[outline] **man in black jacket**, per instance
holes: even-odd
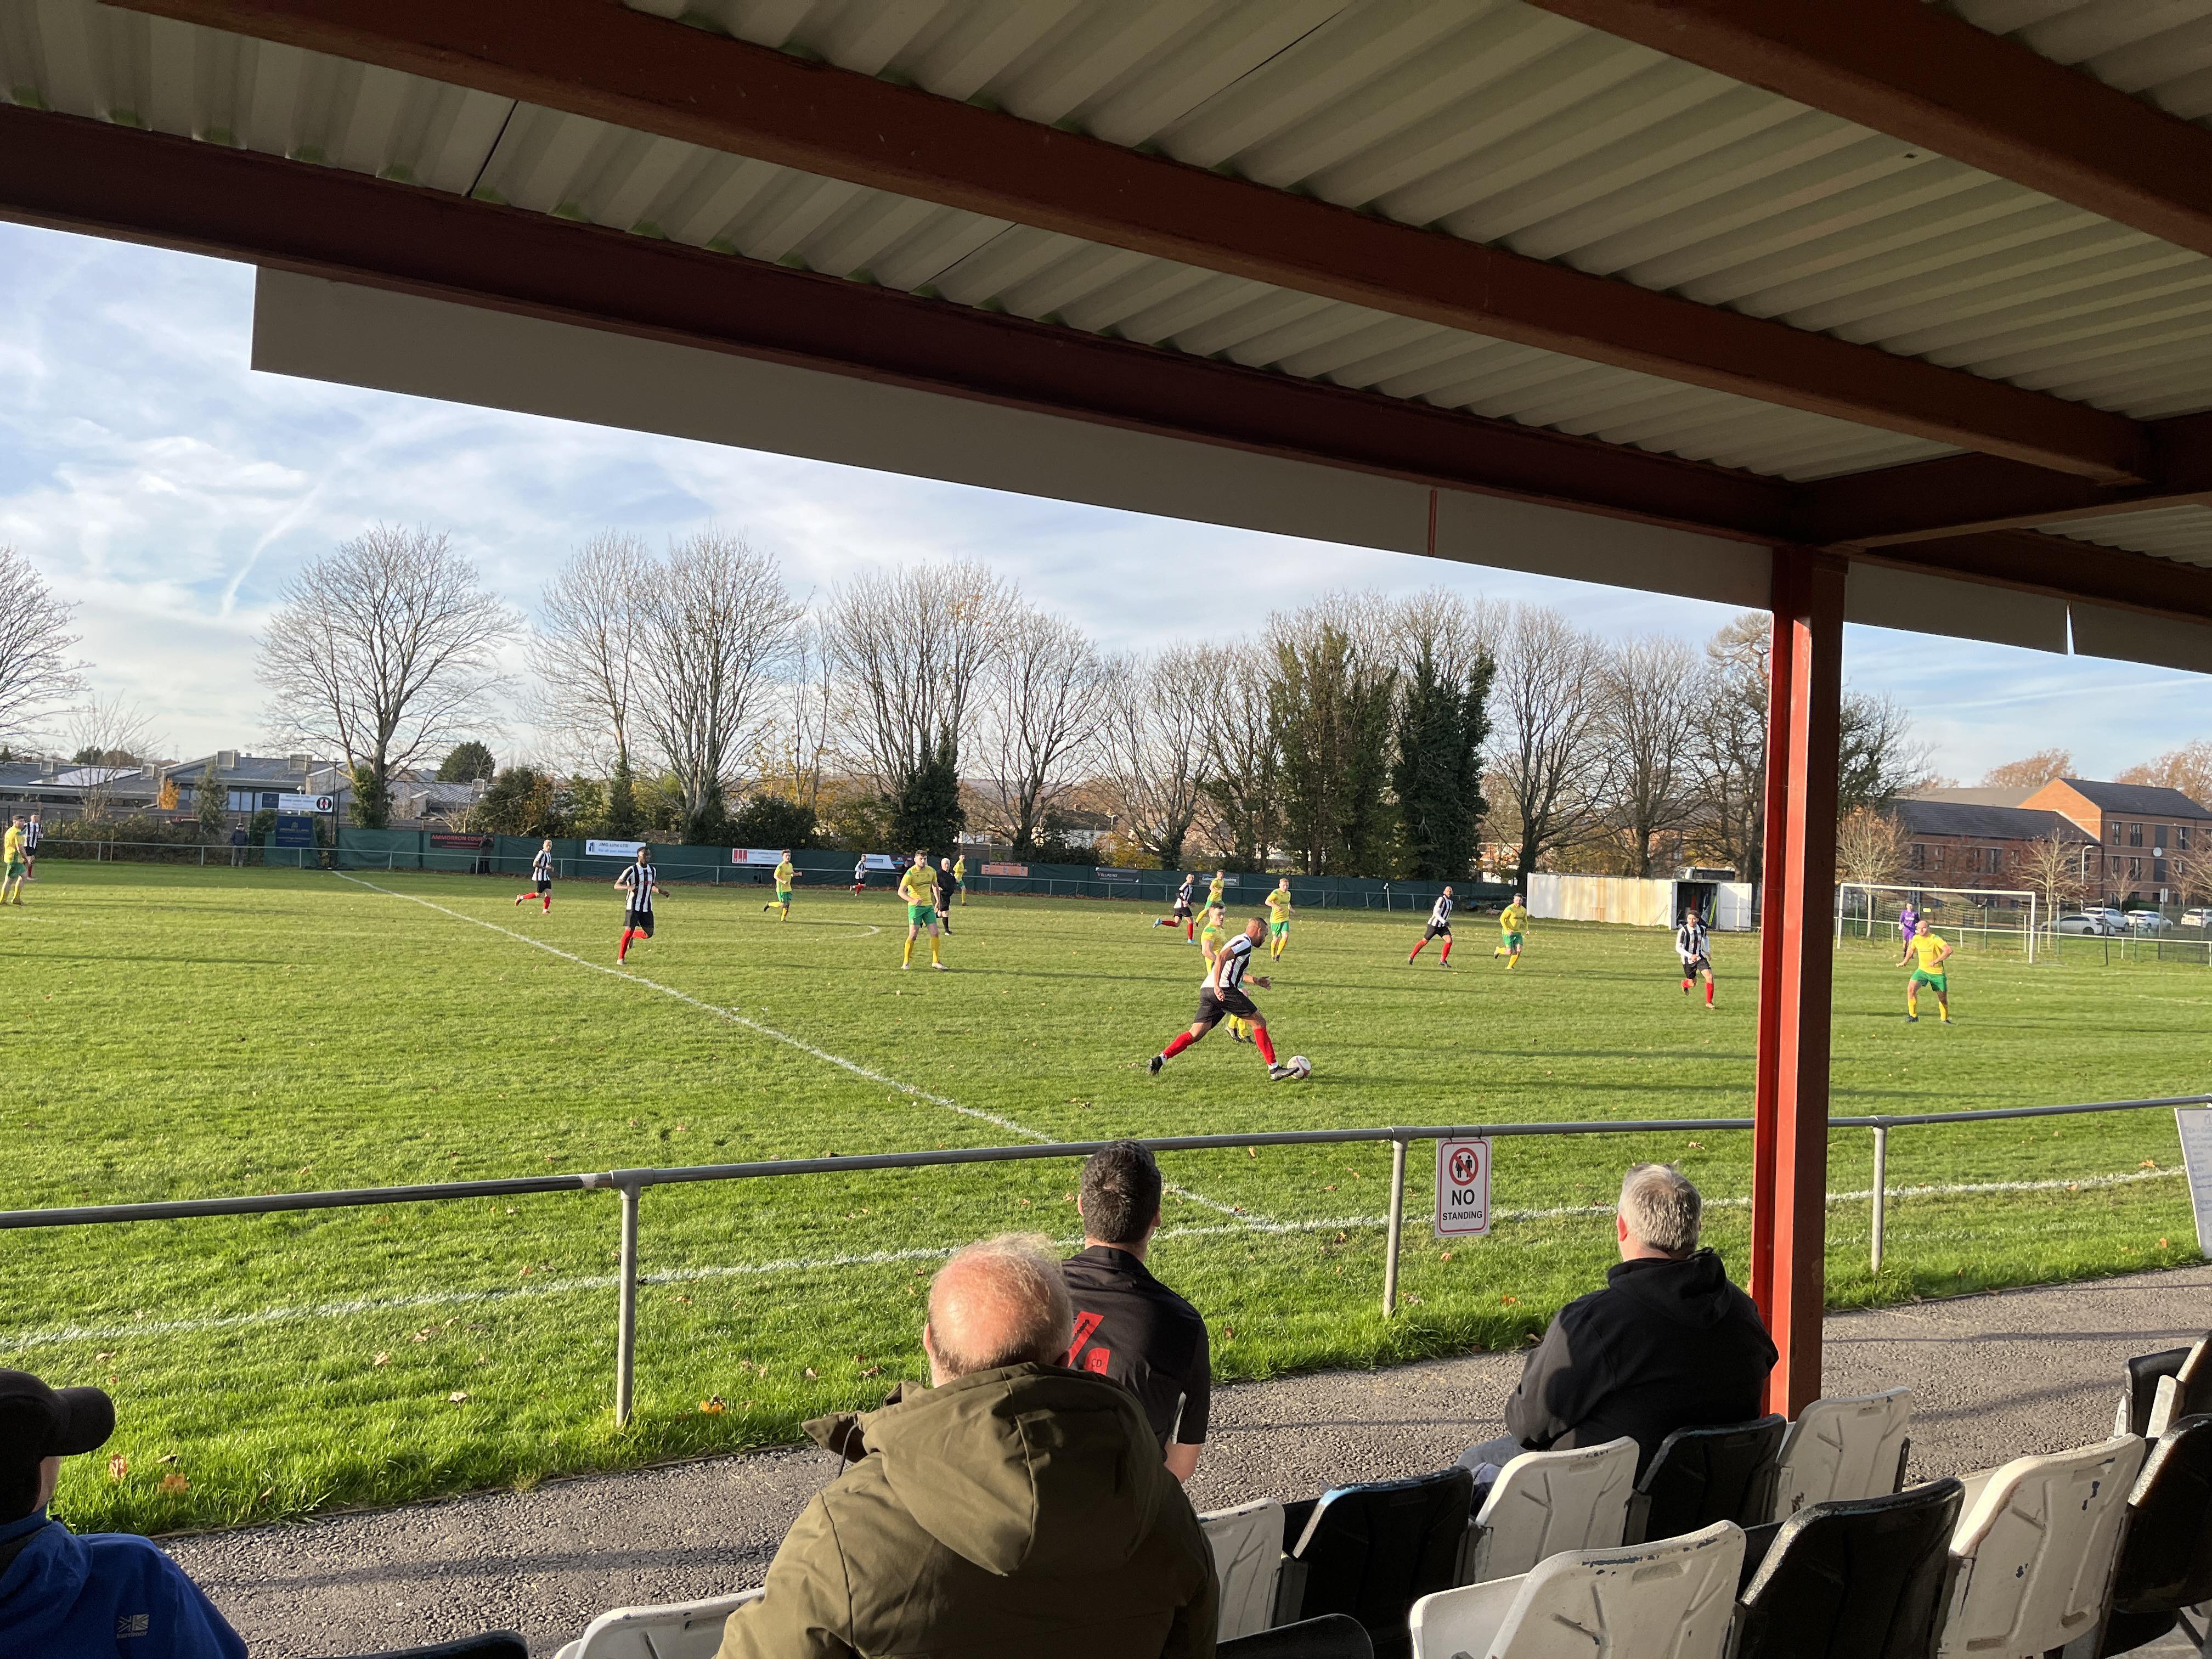
[[[1698,1247],[1702,1200],[1692,1182],[1670,1166],[1642,1164],[1627,1172],[1615,1222],[1621,1260],[1607,1272],[1607,1285],[1563,1308],[1527,1364],[1504,1414],[1508,1435],[1472,1448],[1459,1462],[1476,1473],[1478,1504],[1505,1462],[1523,1450],[1567,1449],[1599,1444],[1626,1436],[1638,1442],[1639,1477],[1665,1437],[1679,1428],[1746,1421],[1761,1415],[1764,1383],[1778,1355],[1751,1299],[1728,1279],[1717,1254]]]

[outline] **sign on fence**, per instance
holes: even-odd
[[[447,850],[481,851],[489,850],[495,842],[491,836],[452,832],[433,832],[429,836],[430,845],[434,848]]]
[[[2176,1109],[2177,1125],[2189,1184],[2200,1250],[2212,1255],[2212,1109]]]
[[[980,872],[986,877],[1027,878],[1030,872],[1030,866],[1024,863],[988,862],[980,866]]]
[[[335,800],[331,795],[281,793],[275,797],[275,810],[283,813],[330,814],[335,811]]]
[[[866,869],[872,871],[896,871],[905,867],[904,861],[890,854],[870,853],[863,855],[863,861]]]
[[[749,866],[763,866],[772,868],[781,862],[781,851],[755,848],[732,848],[730,851],[730,860],[732,865]]]
[[[1103,867],[1094,867],[1094,878],[1102,883],[1133,884],[1142,882],[1148,872],[1139,870]],[[1151,873],[1157,877],[1157,872]]]
[[[280,848],[313,848],[316,844],[313,817],[310,816],[297,814],[282,814],[277,817],[274,827],[273,845]]]
[[[1487,1138],[1441,1140],[1437,1145],[1435,1232],[1439,1238],[1486,1236],[1490,1230],[1490,1200],[1492,1143]]]
[[[641,842],[587,839],[585,843],[585,852],[587,856],[597,857],[634,858],[638,850],[647,843]]]

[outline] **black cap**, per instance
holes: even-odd
[[[0,1522],[20,1519],[36,1509],[40,1480],[39,1465],[46,1457],[79,1455],[97,1449],[111,1437],[116,1424],[112,1401],[103,1390],[88,1386],[53,1389],[38,1377],[21,1371],[0,1370]]]

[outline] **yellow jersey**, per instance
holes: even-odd
[[[4,838],[0,838],[0,860],[9,864],[21,862],[23,858],[22,838],[20,828],[11,825],[5,830]]]
[[[1507,934],[1522,933],[1529,915],[1523,905],[1510,904],[1500,915],[1501,932]]]
[[[1271,921],[1279,924],[1288,921],[1293,908],[1291,895],[1288,890],[1279,888],[1269,891],[1263,901],[1270,914]]]
[[[952,869],[952,874],[956,882],[964,882],[967,868],[964,855],[956,859]]]
[[[775,884],[780,888],[787,889],[792,885],[795,873],[795,866],[787,859],[780,862],[775,871]]]
[[[1207,902],[1210,907],[1223,904],[1225,884],[1224,878],[1218,877],[1211,881],[1209,884]]]
[[[1210,924],[1200,930],[1199,939],[1203,955],[1209,959],[1218,951],[1228,938],[1227,927]]]
[[[909,866],[901,878],[898,885],[898,891],[909,905],[935,905],[935,874],[927,866]]]
[[[1906,949],[1917,960],[1917,971],[1931,974],[1942,972],[1942,957],[1948,948],[1944,941],[1932,931],[1924,936],[1917,934],[1907,941]]]

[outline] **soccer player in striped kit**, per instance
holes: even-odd
[[[1696,904],[1690,905],[1686,911],[1674,940],[1681,968],[1681,988],[1684,994],[1689,994],[1697,978],[1702,975],[1705,985],[1705,1004],[1709,1012],[1714,1008],[1715,982],[1709,955],[1709,936]]]
[[[656,896],[665,896],[665,890],[657,884],[655,866],[649,861],[647,848],[640,846],[634,864],[618,875],[613,884],[626,890],[626,914],[617,957],[618,964],[626,961],[627,951],[635,938],[652,939],[654,927],[653,901]]]
[[[1273,1081],[1288,1080],[1298,1075],[1290,1066],[1278,1064],[1264,1017],[1242,988],[1256,945],[1266,934],[1266,924],[1255,918],[1239,933],[1229,939],[1210,963],[1201,988],[1200,1002],[1192,1024],[1149,1061],[1149,1072],[1156,1077],[1167,1061],[1199,1041],[1224,1018],[1241,1018],[1247,1025]],[[1268,977],[1253,975],[1251,981],[1262,988],[1271,988]]]
[[[1185,932],[1187,943],[1194,943],[1196,929],[1194,915],[1195,872],[1186,872],[1173,900],[1173,913],[1170,917],[1155,918],[1153,927],[1182,926]]]
[[[1453,908],[1453,888],[1447,884],[1433,904],[1422,939],[1416,944],[1407,960],[1410,965],[1431,939],[1441,937],[1439,966],[1447,966],[1453,942],[1449,920]]]
[[[533,890],[516,896],[514,904],[518,907],[534,896],[541,902],[541,915],[550,914],[554,860],[551,838],[547,838],[533,859],[531,872]]]

